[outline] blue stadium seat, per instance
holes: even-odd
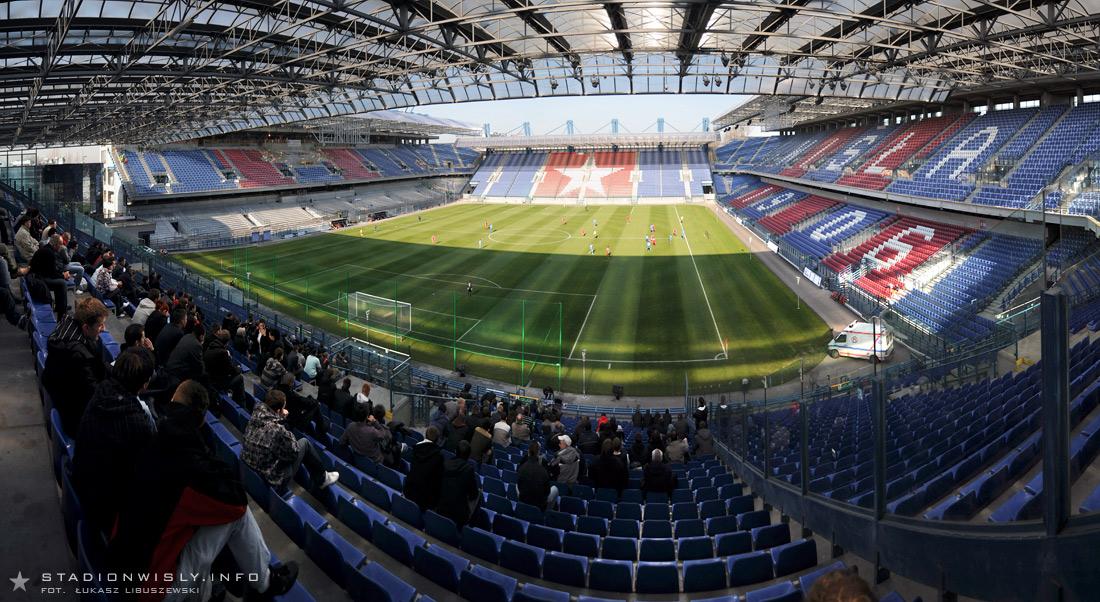
[[[714,557],[714,543],[711,537],[703,536],[698,537],[689,537],[681,539],[677,539],[677,554],[680,561],[705,559]]]
[[[644,538],[670,538],[673,536],[672,523],[666,520],[646,520],[641,523],[642,527],[641,536]]]
[[[361,486],[361,491],[364,498],[369,502],[387,512],[391,511],[392,507],[391,499],[397,492],[382,484],[369,479],[363,479]]]
[[[418,505],[401,495],[394,495],[391,499],[391,513],[396,518],[408,524],[415,529],[424,529],[424,520]]]
[[[598,500],[589,501],[587,510],[589,516],[600,517],[610,520],[615,518],[615,510],[613,502]]]
[[[771,524],[770,512],[766,510],[756,510],[758,511],[747,512],[737,516],[740,530],[751,530],[758,527],[767,526]]]
[[[503,498],[507,496],[507,490],[504,482],[498,479],[490,477],[482,477],[481,480],[482,489],[483,493],[496,495]]]
[[[396,524],[392,523],[385,525],[375,522],[373,540],[374,545],[403,564],[411,566],[413,562],[414,548],[423,547],[425,540],[421,537]]]
[[[815,541],[811,538],[805,539],[774,547],[770,551],[775,567],[776,577],[781,577],[813,567],[817,564],[817,551]]]
[[[608,523],[607,519],[590,516],[577,516],[576,528],[578,532],[592,534],[602,537],[607,536]]]
[[[761,527],[756,527],[751,530],[755,550],[760,550],[766,549],[785,544],[790,543],[790,526],[786,523],[778,523],[778,524]]]
[[[562,552],[562,547],[563,537],[565,532],[559,529],[537,525],[529,525],[527,533],[527,544],[551,551]]]
[[[563,585],[580,588],[585,588],[587,583],[588,558],[551,551],[545,556],[543,570],[545,575],[549,576],[554,581]]]
[[[596,559],[591,562],[589,585],[591,589],[625,593],[633,592],[633,564],[628,561],[624,561],[604,559]]]
[[[272,496],[272,505],[271,518],[298,547],[305,547],[305,525],[310,524],[317,532],[323,530],[328,524],[327,520],[300,498],[292,495],[289,499],[284,499],[278,496]]]
[[[431,546],[429,547],[419,547],[414,550],[412,567],[415,571],[452,592],[458,592],[460,574],[469,567],[469,560],[452,553],[439,546]]]
[[[518,519],[533,524],[543,525],[545,521],[544,514],[537,507],[520,502],[516,502],[514,510],[514,516]]]
[[[656,561],[658,562],[675,560],[675,541],[670,538],[642,538],[640,545],[639,559],[643,561]]]
[[[594,499],[600,501],[606,501],[614,504],[619,502],[619,495],[616,490],[608,488],[597,488],[596,490]]]
[[[640,504],[644,503],[644,493],[639,489],[625,489],[623,490],[620,502],[623,503],[629,503]]]
[[[609,559],[636,561],[638,557],[638,542],[636,538],[620,537],[609,536],[603,539],[602,553],[601,557]]]
[[[572,531],[576,529],[576,516],[561,511],[549,510],[545,514],[545,526],[565,531]]]
[[[570,597],[569,592],[554,590],[536,585],[532,584],[526,584],[522,589],[516,592],[512,602],[570,602]]]
[[[705,524],[703,520],[699,519],[685,519],[675,521],[674,526],[674,538],[678,539],[682,538],[703,536],[705,533]]]
[[[368,506],[352,498],[341,498],[337,501],[336,516],[341,522],[355,532],[369,541],[373,541],[374,522],[386,523],[385,516]]]
[[[571,496],[578,497],[583,500],[588,501],[594,499],[594,489],[588,485],[580,484],[574,484],[571,489]]]
[[[671,494],[670,503],[673,505],[684,503],[694,504],[695,502],[693,490],[684,488],[684,489],[674,489]]]
[[[107,569],[106,560],[105,544],[99,536],[93,533],[85,521],[79,521],[77,527],[77,558],[82,572],[93,576],[93,580],[84,586],[95,589],[99,592],[103,592],[103,586],[98,577]],[[105,593],[94,593],[80,599],[92,602],[109,602]]]
[[[501,566],[526,575],[537,578],[541,577],[541,569],[546,551],[541,548],[518,542],[506,540],[501,547]]]
[[[760,551],[731,556],[727,559],[730,578],[730,587],[737,587],[751,585],[771,580],[773,576],[773,563],[768,552]]]
[[[637,502],[625,502],[626,492],[624,489],[624,500],[618,504],[616,511],[616,518],[641,521],[643,519],[642,512],[642,504]]]
[[[460,578],[459,594],[466,599],[488,602],[511,602],[517,587],[517,580],[481,566],[476,566],[463,572]]]
[[[563,541],[563,550],[565,553],[594,558],[599,556],[600,536],[594,534],[574,532],[564,534]]]
[[[77,552],[77,535],[79,523],[84,520],[84,512],[81,504],[71,484],[72,465],[70,457],[63,458],[62,473],[62,510],[67,539],[72,552],[75,556]]]
[[[504,538],[498,535],[468,525],[463,528],[461,535],[461,550],[490,562],[499,564],[500,551]]]
[[[800,588],[804,593],[809,591],[810,588],[817,579],[826,574],[835,570],[846,570],[846,565],[842,562],[837,562],[812,572],[799,577],[799,584]]]
[[[450,518],[444,517],[431,510],[430,510],[423,515],[424,527],[424,532],[429,535],[449,545],[456,547],[461,547],[461,538],[456,525]]]
[[[669,501],[669,494],[666,492],[655,492],[651,491],[646,493],[645,498],[645,503],[662,503],[667,504]]]
[[[248,494],[266,513],[270,513],[271,503],[272,497],[278,497],[278,494],[265,482],[261,476],[246,465],[242,461],[239,466],[243,483]]]
[[[683,588],[685,592],[699,592],[725,589],[727,585],[727,569],[726,562],[721,559],[690,560],[683,563]]]
[[[50,415],[52,463],[57,483],[61,483],[61,470],[63,457],[72,457],[73,443],[71,439],[65,431],[61,421],[60,415],[56,409],[52,409]]]
[[[349,567],[353,571],[366,560],[366,556],[329,527],[319,532],[312,524],[306,523],[306,544],[304,549],[310,559],[341,587],[347,587],[349,575],[345,567]]]
[[[609,535],[615,537],[620,537],[638,539],[640,536],[640,521],[631,519],[626,519],[618,518],[611,521],[609,525]]]
[[[727,499],[727,514],[734,516],[753,511],[754,507],[754,501],[752,495],[741,495]]]
[[[708,500],[699,504],[699,518],[706,520],[707,519],[727,516],[727,507],[725,502],[721,500]]]
[[[734,531],[732,532],[722,533],[715,536],[716,556],[723,557],[747,553],[752,551],[752,540],[750,532],[740,531]]]
[[[485,502],[484,507],[498,514],[512,515],[514,512],[514,507],[511,501],[504,497],[498,496],[494,494],[487,494],[485,497]]]
[[[745,598],[745,602],[802,602],[802,592],[796,589],[792,582],[784,582],[775,585],[748,592]]]
[[[738,531],[737,517],[730,515],[706,519],[707,534],[713,536],[725,533],[730,533]]]
[[[698,506],[693,502],[683,502],[681,503],[674,503],[672,506],[671,520],[676,521],[688,519],[698,519]]]
[[[655,520],[661,520],[665,521],[670,520],[670,508],[668,503],[647,503],[644,508],[644,517],[646,521]]]
[[[680,588],[679,579],[679,570],[675,562],[639,562],[638,567],[635,589],[638,593],[670,593],[679,592]]]
[[[586,507],[587,505],[585,501],[577,497],[565,496],[563,495],[558,498],[558,509],[562,512],[573,515],[578,516],[586,515],[587,512]]]
[[[493,520],[493,527],[492,532],[503,537],[521,542],[526,542],[526,533],[528,526],[527,522],[502,514],[497,514]]]
[[[411,602],[416,598],[417,590],[376,563],[368,564],[358,571],[349,563],[344,566],[344,570],[347,575],[347,587],[348,593],[354,600],[377,600],[385,602]]]

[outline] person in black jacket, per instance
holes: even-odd
[[[60,236],[55,235],[50,238],[49,243],[38,248],[29,260],[30,273],[41,279],[49,290],[53,293],[55,312],[59,321],[68,310],[67,281],[70,275],[68,271],[64,271],[59,267],[60,259],[58,252],[61,246]]]
[[[600,451],[600,437],[591,430],[591,422],[584,422],[582,428],[576,433],[577,445],[578,450],[583,454],[590,454],[594,455]]]
[[[317,398],[319,403],[331,409],[335,402],[336,383],[339,376],[339,371],[334,367],[330,367],[320,371],[316,380],[316,384],[318,391]]]
[[[185,334],[184,330],[187,320],[187,311],[181,307],[172,311],[169,323],[161,329],[154,341],[154,348],[157,354],[158,365],[163,366],[167,364],[172,353],[177,345]]]
[[[155,309],[149,315],[145,322],[145,331],[148,338],[153,344],[155,350],[155,343],[160,333],[168,323],[170,311],[170,307],[166,301],[162,300],[155,301]]]
[[[340,387],[334,391],[333,398],[334,398],[331,410],[346,418],[351,418],[356,404],[354,394],[349,393],[352,382],[350,378],[345,378],[342,382]]]
[[[238,404],[244,404],[245,394],[244,379],[240,368],[232,359],[227,348],[230,339],[228,330],[219,330],[211,339],[210,343],[203,354],[202,359],[212,387],[217,390],[223,392],[228,391]]]
[[[538,441],[532,441],[529,446],[527,454],[518,468],[517,475],[517,485],[519,497],[519,501],[536,507],[543,512],[554,505],[559,494],[558,488],[550,484],[549,469],[540,455],[541,448]]]
[[[629,480],[627,467],[613,453],[614,445],[612,439],[606,439],[602,442],[600,455],[592,463],[589,469],[589,476],[593,479],[595,488],[607,488],[616,490],[621,495],[622,490],[627,486]]]
[[[629,449],[629,457],[631,465],[637,464],[639,467],[644,465],[650,456],[643,439],[643,434],[636,431],[633,445]]]
[[[261,595],[248,595],[247,600],[269,600],[288,591],[297,578],[298,566],[292,561],[275,568],[270,567],[270,551],[248,506],[248,497],[240,478],[206,446],[200,427],[204,424],[209,403],[205,387],[194,381],[186,381],[177,389],[154,438],[137,460],[134,474],[124,495],[108,550],[109,571],[116,573],[141,574],[145,580],[139,585],[144,588],[199,587],[196,599],[207,600],[212,596],[213,582],[208,578],[214,558],[225,549],[229,551],[243,575],[257,575],[248,585]],[[201,575],[202,581],[197,583],[191,575]]]
[[[404,497],[417,504],[422,513],[434,509],[438,506],[442,492],[442,481],[444,466],[444,459],[441,448],[438,443],[440,438],[439,430],[434,426],[429,426],[425,433],[425,439],[413,446],[413,457],[409,473],[405,481],[403,491]]]
[[[304,396],[294,389],[295,380],[293,374],[287,373],[283,374],[280,384],[276,386],[275,390],[282,391],[286,397],[286,408],[289,414],[286,422],[292,427],[307,432],[311,423],[313,426],[312,435],[319,439],[324,438],[324,433],[328,430],[326,420],[321,412],[317,400],[312,396]]]
[[[75,435],[82,415],[98,384],[107,378],[110,371],[108,355],[98,336],[104,331],[108,311],[104,304],[93,297],[86,297],[78,302],[73,316],[64,315],[47,341],[47,356],[42,375],[42,382],[60,415],[66,433]]]
[[[640,406],[636,406],[635,411],[632,416],[632,426],[637,429],[638,428],[644,428],[644,422],[643,417],[641,413]]]
[[[111,377],[98,385],[84,413],[75,436],[76,444],[80,445],[80,451],[73,456],[73,484],[90,525],[101,532],[110,532],[113,528],[124,489],[132,477],[136,463],[142,451],[152,439],[156,431],[153,419],[136,395],[150,383],[155,367],[155,357],[151,350],[135,346],[121,353],[114,363]]]
[[[200,381],[205,385],[209,385],[209,377],[206,372],[203,356],[202,346],[206,331],[202,324],[196,324],[190,334],[183,336],[175,346],[167,361],[165,371],[183,381],[191,379]]]
[[[642,491],[647,492],[670,492],[677,487],[677,477],[672,471],[670,466],[663,460],[663,454],[658,448],[652,451],[652,461],[645,465],[641,486]]]
[[[455,452],[455,456],[444,461],[443,466],[442,493],[435,509],[437,513],[454,521],[459,531],[469,522],[477,507],[480,497],[480,487],[475,469],[468,461],[471,450],[470,443],[464,440],[458,443]]]

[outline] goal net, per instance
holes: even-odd
[[[386,332],[394,332],[400,336],[404,336],[411,332],[411,320],[412,308],[410,303],[397,301],[391,298],[382,297],[360,292],[355,292],[348,294],[341,293],[340,309],[346,309],[349,320]]]

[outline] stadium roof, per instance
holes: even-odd
[[[381,110],[362,115],[334,117],[311,120],[296,125],[308,130],[327,129],[353,129],[379,133],[430,135],[446,134],[465,135],[482,131],[478,126],[455,120],[399,111]]]
[[[237,1],[17,0],[0,4],[0,140],[13,146],[90,143],[160,143],[319,118],[438,103],[564,95],[678,92],[832,96],[891,101],[942,101],[954,90],[1045,82],[1074,85],[1100,80],[1100,0],[778,0],[626,0],[530,2],[526,0],[241,0]]]

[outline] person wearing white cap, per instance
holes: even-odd
[[[562,434],[559,438],[559,450],[550,464],[552,471],[556,466],[558,473],[557,480],[570,486],[576,484],[579,476],[581,455],[576,448],[571,447],[572,441],[570,437]]]

